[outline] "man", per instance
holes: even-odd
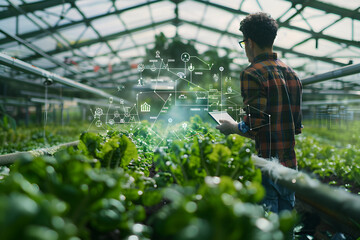
[[[265,13],[257,13],[249,15],[240,22],[240,30],[243,34],[244,38],[239,44],[244,48],[250,64],[241,74],[240,81],[242,94],[246,115],[240,123],[231,122],[223,120],[217,128],[224,134],[236,133],[255,140],[256,149],[260,157],[269,159],[273,157],[278,159],[281,164],[290,168],[297,169],[297,163],[294,149],[295,143],[295,134],[301,133],[301,113],[300,108],[302,97],[302,86],[300,81],[295,72],[288,66],[277,58],[277,54],[273,52],[273,45],[277,32],[278,26],[275,20]],[[267,209],[277,213],[283,210],[292,210],[295,203],[295,193],[275,183],[267,177],[263,175],[263,183],[266,193],[263,203]]]

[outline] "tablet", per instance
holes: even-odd
[[[231,122],[237,122],[225,111],[218,111],[214,112],[209,112],[210,116],[219,124],[221,124],[219,120],[227,120]]]

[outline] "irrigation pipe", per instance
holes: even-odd
[[[305,173],[301,172],[285,167],[274,161],[270,161],[253,155],[252,158],[256,166],[260,168],[263,173],[267,175],[276,182],[296,192],[296,195],[298,199],[315,209],[320,215],[324,217],[332,223],[337,223],[341,230],[357,237],[360,237],[360,197],[356,195],[339,188],[330,187],[329,185],[324,184],[317,180],[312,178]]]
[[[18,152],[9,154],[1,155],[0,156],[0,166],[13,164],[16,160],[23,156],[23,155],[30,154],[35,157],[37,156],[46,155],[52,155],[60,149],[63,148],[73,146],[77,146],[79,142],[79,140],[75,141],[62,144],[47,148],[42,148],[25,152]]]

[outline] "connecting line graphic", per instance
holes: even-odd
[[[171,132],[181,141],[183,140],[178,136],[174,130]]]
[[[240,94],[230,97],[227,97],[227,101],[229,99],[235,98],[241,96]]]
[[[271,136],[271,115],[266,113],[267,112],[261,111],[262,110],[256,108],[249,105],[247,105],[248,115],[249,116],[250,130],[256,129],[269,125],[269,141],[270,139],[269,144],[269,157],[271,157],[271,143],[272,145]],[[261,125],[253,128],[251,125],[251,117],[250,108],[254,109],[255,110],[268,116],[269,120],[270,121],[266,124]]]
[[[209,91],[204,88],[200,87],[200,86],[195,84],[191,82],[186,79],[182,78],[179,78],[175,80],[175,82],[180,79],[181,80],[183,80],[189,83],[190,84],[194,85],[196,87],[200,88],[205,91],[207,92]]]
[[[156,118],[151,127],[151,130],[154,126],[154,125],[156,122],[161,113],[161,111],[164,107],[169,100],[171,98],[172,94],[169,94],[169,96],[161,108],[161,110],[160,109],[159,113]]]
[[[153,130],[150,128],[147,129],[149,130],[157,136],[160,140],[160,141],[156,146],[157,149],[159,145],[163,142],[165,138],[164,138],[159,135]]]
[[[211,68],[212,68],[214,64],[212,62],[211,67],[209,63],[208,63],[196,56],[190,56],[191,58],[195,58],[207,65],[209,68],[210,69],[201,69],[204,70],[211,70]],[[199,70],[201,70],[200,68]]]
[[[156,81],[155,88],[154,92],[155,92],[158,82],[159,76],[160,78],[160,73],[162,69],[162,67],[161,69],[163,62],[164,64],[163,60],[162,58],[160,64],[158,74]]]
[[[107,110],[106,116],[105,123],[108,123],[108,114],[112,104],[112,103],[111,101]]]
[[[157,93],[154,89],[154,93],[164,102],[167,102]]]

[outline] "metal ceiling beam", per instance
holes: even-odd
[[[306,101],[302,102],[302,105],[307,106],[313,106],[318,105],[322,106],[327,105],[347,105],[354,104],[358,105],[360,103],[360,99],[350,99],[348,100],[336,101],[326,100],[320,101],[322,100],[316,101]]]
[[[127,11],[153,4],[158,2],[165,1],[163,0],[154,0],[144,3],[140,4],[126,8],[118,10],[108,13],[95,16],[87,18],[88,23],[89,22],[109,16],[114,15],[121,14]],[[53,27],[47,28],[46,30],[51,32],[55,32],[72,27],[77,25],[84,24],[86,25],[86,22],[83,20],[78,20],[80,21],[75,21],[61,25]],[[20,38],[25,39],[34,37],[38,37],[43,35],[47,35],[47,33],[42,30],[36,30],[38,31],[33,31],[31,32],[18,35]],[[10,42],[12,41],[6,38],[0,40],[0,45],[5,44]],[[53,2],[51,1],[45,1],[48,2]]]
[[[348,17],[353,19],[360,20],[360,12],[356,11],[355,11],[341,7],[341,3],[339,6],[337,6],[323,2],[313,0],[308,4],[308,8],[309,7],[320,10],[327,12],[325,13],[330,13],[338,15],[344,18],[344,17]],[[294,5],[303,3],[303,0],[285,0],[289,2],[290,2]]]
[[[19,43],[20,43],[32,51],[43,57],[56,65],[60,66],[65,69],[71,72],[76,74],[80,74],[81,72],[78,70],[65,64],[42,51],[41,49],[34,45],[20,38],[15,35],[13,35],[0,29],[1,34],[2,33],[9,38],[13,39]]]
[[[0,74],[0,81],[14,81],[20,83],[20,84],[25,84],[25,86],[23,85],[21,86],[24,87],[30,86],[37,87],[42,87],[43,89],[43,84],[41,83],[37,83],[33,81],[31,81],[24,79],[16,77],[13,77],[9,75],[6,75]]]
[[[310,55],[280,47],[276,46],[274,46],[274,50],[279,51],[284,53],[288,53],[296,55],[300,57],[303,57],[312,59],[326,62],[340,66],[344,66],[347,64],[342,63],[332,60],[332,58],[325,57],[315,56]],[[228,35],[239,39],[240,35],[235,34],[211,27],[195,23],[190,21],[183,20],[181,21],[190,25],[196,26],[198,27],[199,26],[207,30],[219,33],[220,34]]]
[[[172,23],[173,19],[167,19],[169,20],[160,21],[162,22],[153,23],[129,30],[124,31],[104,36],[102,40],[107,41],[113,40],[125,35],[145,30],[153,26],[158,26],[167,24]],[[71,48],[76,49],[86,46],[91,46],[89,45],[95,44],[99,42],[99,39],[89,39],[91,40],[84,41],[70,46]],[[46,52],[46,54],[51,55],[57,54],[60,53],[67,51],[67,49],[57,49]],[[30,61],[40,58],[41,56],[37,55],[33,55],[24,59],[23,60],[27,62]]]
[[[36,11],[41,10],[63,4],[65,2],[62,0],[54,0],[48,1],[50,0],[43,0],[45,1],[40,1],[31,3],[21,4],[17,6],[19,7],[28,13],[31,13]],[[10,6],[8,6],[10,7],[6,10],[0,12],[0,19],[1,19],[18,16],[21,15],[16,9]],[[75,1],[76,0],[66,0],[65,3],[71,3]]]
[[[303,86],[304,85],[306,85],[324,81],[340,77],[342,77],[355,74],[360,73],[360,64],[354,64],[356,65],[352,65],[340,68],[324,73],[315,75],[302,79]]]
[[[317,94],[324,95],[341,95],[348,96],[352,95],[355,96],[360,97],[360,91],[352,90],[320,90],[310,89],[306,88],[308,89],[303,89],[303,94],[308,94],[315,95],[313,94],[319,95]]]
[[[25,72],[33,74],[37,76],[42,77],[46,80],[51,82],[52,81],[81,90],[87,92],[106,98],[112,97],[115,101],[120,101],[120,98],[117,97],[95,88],[77,82],[67,78],[63,77],[40,68],[38,68],[32,65],[18,59],[14,58],[0,52],[0,64]],[[130,104],[131,102],[125,101],[126,104]]]

